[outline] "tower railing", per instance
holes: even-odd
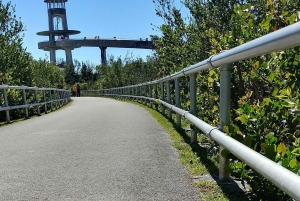
[[[257,172],[266,178],[279,188],[296,200],[300,200],[300,176],[292,172],[230,137],[223,131],[223,126],[229,125],[230,121],[230,91],[232,63],[277,51],[293,47],[300,45],[300,22],[299,22],[274,32],[229,50],[212,56],[205,60],[190,66],[180,71],[157,80],[147,82],[135,85],[100,90],[86,91],[91,95],[114,97],[124,97],[136,99],[142,99],[146,101],[161,103],[163,110],[163,114],[167,108],[169,119],[174,111],[177,115],[176,124],[181,127],[181,117],[183,117],[195,126],[191,135],[191,143],[197,143],[196,127],[199,129],[208,137],[220,144],[220,154],[224,148],[226,149]],[[196,76],[198,72],[207,70],[213,68],[220,68],[220,106],[219,110],[220,116],[220,122],[218,128],[208,124],[200,119],[196,115]],[[181,77],[189,76],[190,82],[190,111],[181,110],[180,95],[180,91],[179,82]],[[229,161],[220,155],[219,177],[222,181],[228,179],[230,175],[224,170]],[[171,104],[170,80],[175,80],[175,105]],[[159,84],[161,86],[160,99],[157,89]]]

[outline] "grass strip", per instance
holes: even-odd
[[[145,104],[138,101],[131,101],[122,99],[118,99],[126,102],[132,103],[141,107],[148,111],[153,117],[166,131],[170,136],[174,143],[173,145],[177,150],[179,154],[180,160],[189,172],[189,178],[191,178],[191,185],[199,189],[199,196],[201,200],[212,201],[227,201],[260,200],[255,198],[250,192],[236,191],[232,190],[226,183],[218,182],[214,180],[209,181],[198,179],[194,182],[192,178],[197,178],[202,175],[211,175],[218,176],[218,165],[216,161],[218,154],[214,153],[208,148],[198,145],[202,143],[215,143],[202,134],[198,135],[198,140],[199,144],[194,144],[190,144],[190,140],[189,129],[182,129],[190,125],[188,121],[182,118],[182,128],[177,128],[175,121],[176,115],[174,114],[172,115],[172,119],[168,119],[166,114],[163,114],[159,111],[155,109],[154,110],[155,106],[152,108]]]

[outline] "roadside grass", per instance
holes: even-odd
[[[151,108],[149,104],[145,105],[144,101],[134,101],[130,100],[118,99],[118,100],[127,102],[132,103],[141,107],[148,111],[166,131],[170,136],[174,143],[173,146],[177,149],[181,163],[185,166],[189,173],[189,177],[191,180],[190,184],[195,187],[199,188],[199,196],[201,200],[212,201],[230,201],[257,200],[249,192],[239,191],[235,191],[228,187],[227,182],[219,182],[216,180],[202,180],[201,177],[203,175],[210,175],[214,178],[218,178],[218,165],[216,161],[218,154],[216,151],[210,149],[204,146],[199,146],[203,143],[214,143],[214,142],[201,133],[197,138],[199,143],[195,144],[190,144],[190,125],[188,121],[182,118],[181,123],[181,128],[178,128],[176,124],[176,114],[172,114],[172,119],[169,120],[166,114],[161,113],[161,110],[156,110],[154,103]]]
[[[72,98],[69,103],[66,104],[61,107],[58,108],[54,107],[53,108],[52,112],[50,108],[51,107],[47,107],[47,113],[45,113],[45,111],[40,113],[40,115],[37,115],[37,112],[34,113],[36,114],[29,116],[28,120],[29,119],[30,119],[45,115],[45,114],[49,114],[50,113],[59,111],[65,108],[70,106],[72,104],[73,100]],[[0,128],[3,127],[18,123],[19,122],[27,120],[26,118],[18,118],[16,119],[12,119],[10,123],[5,122],[7,121],[1,122],[0,123]]]

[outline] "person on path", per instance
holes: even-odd
[[[77,89],[75,85],[72,87],[72,94],[75,98],[77,91]]]
[[[80,97],[81,93],[80,95],[80,85],[78,83],[76,88],[77,90],[77,97]]]

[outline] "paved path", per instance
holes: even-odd
[[[191,187],[187,178],[188,173],[179,161],[178,156],[167,133],[156,122],[147,111],[135,105],[110,99],[80,97],[82,98],[74,98],[74,102],[69,106],[59,111],[0,128],[0,200],[66,200],[70,201],[77,200],[113,200],[135,201],[148,200],[198,200],[197,190]]]

